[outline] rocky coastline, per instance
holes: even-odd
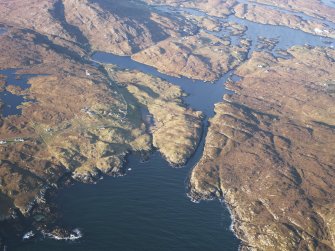
[[[333,147],[333,120],[331,104],[335,98],[327,90],[324,83],[333,78],[333,63],[334,51],[322,48],[304,47],[296,47],[287,50],[292,56],[288,59],[278,59],[266,53],[254,52],[251,59],[237,69],[237,74],[243,78],[239,82],[227,84],[237,93],[231,96],[226,95],[221,103],[217,104],[215,108],[216,115],[211,119],[203,156],[191,173],[189,184],[189,196],[196,201],[215,198],[224,199],[232,213],[234,220],[234,231],[243,243],[242,250],[256,249],[267,250],[332,250],[334,246],[333,237],[333,174],[334,170],[331,166],[334,160]],[[320,74],[303,76],[308,70],[304,67],[311,67]],[[257,89],[258,95],[262,91],[262,100],[253,95]],[[309,79],[305,83],[300,79]],[[290,89],[293,82],[295,89]],[[283,92],[288,93],[292,94],[284,96]],[[260,62],[265,66],[259,68]],[[268,88],[262,87],[269,84]],[[319,106],[325,107],[319,110]]]
[[[329,83],[334,80],[334,49],[325,47],[295,46],[282,53],[282,58],[270,52],[276,47],[276,39],[259,38],[257,46],[243,37],[248,27],[234,22],[226,22],[220,26],[215,17],[235,16],[259,23],[286,26],[320,35],[333,38],[333,31],[325,25],[326,19],[310,22],[297,17],[299,8],[307,15],[317,18],[322,14],[328,21],[333,22],[333,11],[323,7],[319,1],[312,1],[312,5],[323,13],[316,13],[300,1],[292,0],[288,10],[283,1],[261,0],[255,7],[240,1],[212,1],[208,0],[186,1],[170,0],[140,1],[81,1],[45,0],[39,1],[13,0],[0,3],[0,25],[6,28],[0,35],[0,70],[16,69],[15,73],[1,74],[0,90],[25,98],[11,116],[0,115],[0,201],[0,249],[6,249],[8,238],[18,240],[42,237],[69,240],[81,238],[81,230],[58,225],[59,211],[53,201],[58,191],[76,182],[95,183],[105,175],[120,176],[126,173],[126,161],[129,154],[141,154],[145,160],[155,149],[174,167],[183,167],[198,148],[202,137],[206,137],[205,148],[202,157],[191,172],[188,182],[188,195],[192,201],[219,199],[226,204],[231,212],[234,232],[242,242],[241,250],[333,250],[335,245],[334,177],[334,96],[329,90]],[[232,69],[242,79],[225,83],[234,94],[224,96],[221,102],[215,105],[215,116],[209,119],[208,134],[204,128],[204,114],[187,106],[183,101],[185,94],[181,88],[164,80],[136,70],[122,69],[116,66],[94,62],[90,55],[97,50],[130,56],[136,61],[153,67],[171,76],[180,76],[212,82]],[[175,12],[175,17],[146,3],[199,10],[211,15],[193,19],[189,13]],[[34,74],[27,79],[28,89],[23,89],[8,80],[14,76],[19,80],[23,74]],[[154,122],[149,126],[142,117],[142,108],[147,111]],[[277,19],[259,15],[269,7]],[[1,103],[0,108],[12,107]],[[227,32],[219,35],[220,28]],[[39,18],[35,18],[34,13],[39,13]]]

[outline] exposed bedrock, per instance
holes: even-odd
[[[237,74],[243,77],[241,81],[227,85],[237,92],[232,96],[225,96],[223,101],[215,106],[216,115],[211,119],[204,154],[192,173],[190,179],[190,195],[197,200],[217,197],[224,198],[232,212],[234,219],[234,229],[246,249],[265,250],[333,250],[335,245],[335,186],[335,134],[334,97],[327,89],[327,83],[335,77],[334,62],[335,54],[334,50],[317,48],[294,47],[287,51],[291,54],[292,59],[277,59],[267,53],[255,52],[250,60],[237,69]]]

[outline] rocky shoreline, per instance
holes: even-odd
[[[58,209],[58,205],[53,202],[58,193],[64,189],[77,183],[87,183],[94,184],[98,182],[106,175],[115,177],[124,176],[127,172],[127,161],[124,161],[121,169],[117,172],[107,173],[97,172],[97,175],[93,176],[89,174],[86,176],[76,176],[69,172],[60,177],[54,186],[49,186],[42,190],[38,196],[33,201],[30,205],[28,210],[23,215],[18,209],[14,209],[7,218],[0,221],[0,250],[7,250],[11,243],[47,238],[58,240],[73,241],[80,239],[84,235],[81,230],[72,226],[65,226],[57,222],[62,218]],[[153,151],[160,151],[157,147],[156,149],[145,152],[131,152],[126,155],[134,154],[143,162],[148,160]],[[182,167],[184,165],[175,165],[174,163],[170,163],[171,167],[176,168]],[[185,163],[193,157],[191,156],[182,162]]]
[[[65,226],[59,223],[61,216],[58,209],[58,205],[54,203],[54,199],[60,191],[65,189],[78,183],[89,183],[93,184],[99,181],[106,174],[100,173],[95,176],[75,176],[70,172],[68,172],[59,178],[59,179],[54,186],[45,188],[33,201],[30,205],[29,209],[23,214],[17,209],[13,209],[9,216],[1,221],[0,222],[0,250],[7,250],[9,243],[18,243],[22,241],[28,241],[33,239],[48,238],[58,240],[73,241],[82,238],[83,234],[80,229],[76,228],[73,229],[73,226]],[[123,168],[117,173],[112,173],[108,175],[116,177],[126,175],[126,162],[124,162]],[[141,154],[133,153],[138,155],[140,159],[144,159],[148,158],[149,152],[139,153]]]
[[[297,46],[287,50],[291,57],[287,59],[280,59],[266,53],[254,52],[251,59],[237,69],[237,74],[244,78],[236,83],[226,84],[237,92],[233,96],[226,95],[221,103],[217,104],[215,109],[216,115],[210,119],[210,125],[203,156],[191,173],[189,184],[189,195],[193,200],[212,199],[224,199],[231,211],[234,219],[234,231],[242,242],[242,249],[281,250],[332,250],[334,245],[333,238],[333,200],[333,169],[331,165],[334,159],[333,117],[331,107],[334,98],[324,84],[334,77],[333,65],[334,51],[330,49]],[[313,67],[315,74],[306,76],[308,67]],[[255,92],[261,93],[262,99],[254,96]],[[295,88],[290,89],[293,81]],[[305,78],[309,81],[301,81]],[[265,66],[259,67],[260,63]],[[316,108],[321,106],[325,109]]]
[[[13,210],[8,218],[0,222],[0,237],[2,240],[0,248],[5,250],[5,248],[10,243],[30,240],[31,239],[44,237],[57,239],[60,240],[73,239],[73,231],[56,224],[59,215],[56,204],[52,202],[53,198],[60,189],[65,189],[68,185],[73,185],[76,181],[72,178],[70,172],[60,177],[56,186],[45,188],[34,200],[30,205],[29,209],[23,214],[18,210]]]

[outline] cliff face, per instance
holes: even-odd
[[[265,53],[255,52],[249,61],[238,68],[237,72],[243,79],[236,83],[230,83],[229,87],[237,92],[232,96],[225,96],[223,102],[216,105],[215,110],[216,114],[211,120],[204,153],[200,161],[192,172],[190,180],[190,194],[195,200],[215,197],[224,198],[232,212],[234,219],[234,230],[244,244],[244,248],[256,248],[260,250],[330,250],[335,248],[334,216],[335,204],[335,168],[335,123],[334,96],[327,88],[327,83],[335,77],[334,50],[317,48],[293,47],[288,52],[293,56],[289,59],[279,59]]]

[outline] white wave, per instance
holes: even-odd
[[[30,232],[25,233],[22,238],[22,240],[28,240],[34,237],[35,235],[36,234],[32,231],[28,231]]]
[[[186,195],[190,200],[192,202],[198,204],[200,203],[200,200],[196,199],[188,193],[186,193]]]
[[[219,199],[222,204],[225,208],[227,208],[228,211],[231,219],[231,223],[229,227],[229,229],[236,237],[237,235],[234,228],[235,222],[236,220],[232,211],[229,205],[225,200],[224,198],[221,198]]]
[[[42,232],[42,234],[46,237],[57,240],[68,240],[72,241],[77,240],[83,237],[83,235],[81,231],[77,228],[75,229],[73,229],[71,234],[68,236],[63,237],[50,233],[46,232]]]

